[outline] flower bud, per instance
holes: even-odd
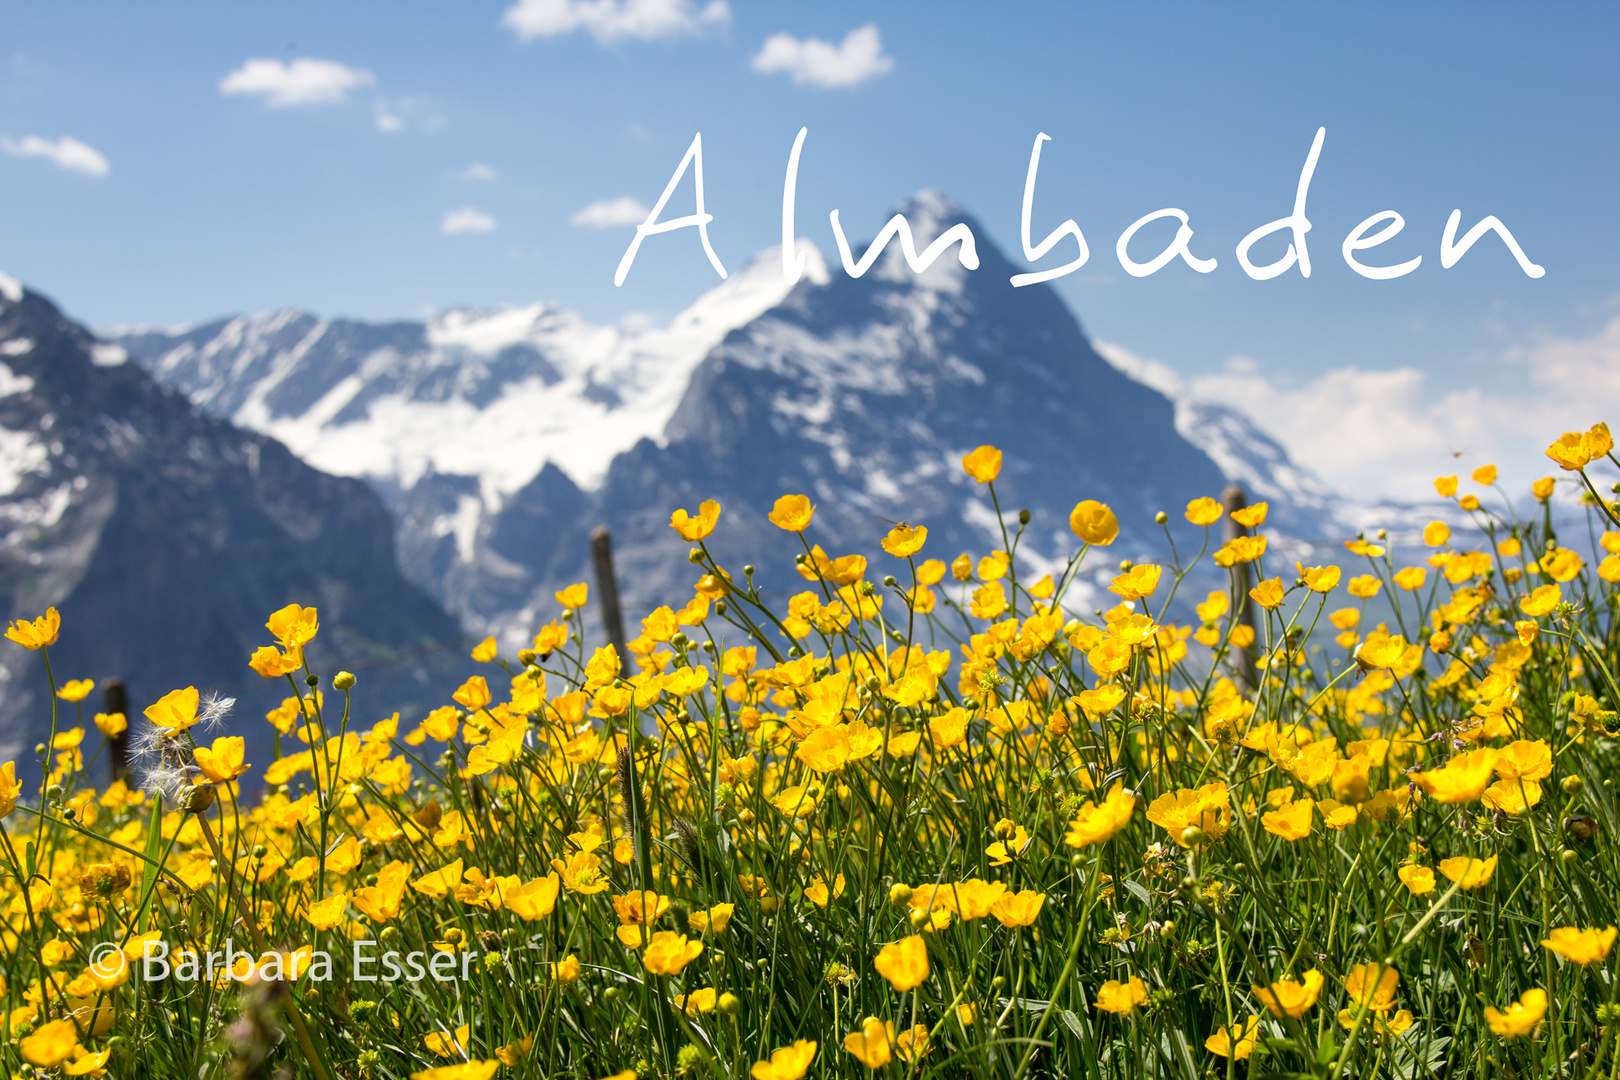
[[[1029,525],[1032,516],[1030,511],[1026,508],[1019,511],[1018,518],[1020,525]]]
[[[332,684],[333,688],[339,691],[348,691],[354,686],[356,681],[355,677],[352,673],[345,671],[341,671],[332,679]]]
[[[913,895],[913,891],[907,884],[897,883],[890,887],[888,897],[890,902],[897,906],[907,906]]]
[[[688,557],[690,563],[695,564],[700,563],[703,557],[703,551],[699,548],[691,548]]]
[[[1189,847],[1194,847],[1203,843],[1206,839],[1206,832],[1200,827],[1195,825],[1186,827],[1180,834],[1181,843]]]
[[[319,682],[319,678],[315,673],[311,673],[305,677],[305,684],[312,689],[317,687]]]
[[[1154,520],[1155,524],[1164,525],[1168,520],[1168,516],[1163,510],[1155,514]]]
[[[443,940],[447,943],[453,945],[458,945],[464,940],[464,936],[461,930],[454,928],[444,931]]]
[[[735,993],[727,992],[720,995],[716,1004],[718,1011],[727,1016],[735,1016],[740,1012],[741,1002]]]
[[[1584,785],[1582,777],[1578,775],[1572,774],[1565,777],[1561,783],[1562,789],[1569,794],[1573,794],[1580,791]]]

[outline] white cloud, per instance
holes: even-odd
[[[524,40],[540,37],[552,37],[583,30],[602,44],[611,44],[627,38],[649,40],[697,33],[706,26],[728,22],[731,12],[726,0],[712,0],[700,9],[692,0],[518,0],[503,15],[502,24]]]
[[[892,70],[894,60],[883,54],[880,34],[876,25],[869,24],[849,32],[839,46],[814,38],[798,39],[786,33],[779,33],[768,38],[752,62],[753,70],[764,73],[788,72],[796,84],[830,88],[852,86]]]
[[[573,214],[570,219],[572,225],[593,228],[609,228],[630,225],[637,225],[643,222],[650,212],[650,208],[635,198],[627,195],[614,199],[594,202]]]
[[[465,207],[446,213],[441,224],[441,232],[448,235],[491,232],[497,227],[494,217],[472,207]]]
[[[463,178],[470,180],[495,180],[498,176],[497,171],[490,166],[480,163],[473,163],[463,172]]]
[[[0,137],[0,146],[10,155],[20,157],[41,157],[49,160],[62,168],[95,176],[106,176],[111,166],[105,156],[85,143],[65,135],[53,141],[32,134],[16,141]]]
[[[403,118],[393,114],[384,109],[379,108],[376,117],[376,126],[379,131],[387,133],[395,133],[404,129],[405,124]]]
[[[222,79],[218,86],[223,95],[245,94],[265,97],[268,106],[277,107],[343,102],[350,89],[375,83],[375,77],[367,70],[351,68],[335,61],[299,57],[289,63],[275,59],[251,59]]]
[[[1505,350],[1495,369],[1472,369],[1469,386],[1436,389],[1427,373],[1411,367],[1382,370],[1341,367],[1299,384],[1268,376],[1251,359],[1234,357],[1224,372],[1181,381],[1153,361],[1140,361],[1146,381],[1167,393],[1227,404],[1240,409],[1285,446],[1293,460],[1340,490],[1359,497],[1432,498],[1434,477],[1469,472],[1482,463],[1496,463],[1509,490],[1526,487],[1534,477],[1559,473],[1542,451],[1561,433],[1620,418],[1620,319],[1618,315],[1589,338],[1542,338]],[[1125,350],[1100,344],[1112,356]],[[1482,384],[1500,375],[1492,389]]]

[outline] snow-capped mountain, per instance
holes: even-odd
[[[590,576],[586,534],[598,522],[612,526],[632,605],[688,589],[685,548],[667,527],[669,510],[715,496],[728,509],[719,548],[736,559],[791,560],[793,545],[763,519],[776,495],[803,490],[819,504],[813,541],[871,551],[891,518],[929,525],[931,555],[982,552],[997,533],[984,491],[961,473],[960,456],[980,443],[995,443],[1007,456],[997,489],[1007,512],[1032,511],[1019,553],[1038,569],[1069,550],[1068,511],[1082,497],[1106,501],[1120,513],[1124,537],[1109,557],[1158,555],[1165,541],[1152,516],[1163,509],[1179,529],[1184,502],[1236,480],[1274,504],[1272,526],[1294,553],[1343,539],[1363,524],[1364,509],[1336,497],[1237,410],[1191,399],[1168,372],[1106,347],[1096,351],[1051,287],[1010,288],[1011,266],[973,219],[943,196],[924,192],[902,208],[921,247],[956,222],[969,224],[982,265],[969,273],[950,250],[918,276],[893,244],[862,279],[833,271],[805,240],[807,273],[791,292],[781,279],[779,250],[768,251],[663,328],[601,328],[554,306],[446,313],[426,323],[366,324],[285,311],[172,330],[124,329],[106,338],[208,411],[274,436],[321,469],[369,480],[394,511],[400,567],[473,630],[519,634],[551,607],[554,587]]]
[[[263,716],[288,690],[260,679],[246,665],[254,646],[268,643],[265,616],[289,602],[318,605],[323,628],[309,655],[323,675],[352,666],[368,688],[367,709],[406,707],[423,700],[429,669],[446,678],[459,658],[452,654],[378,667],[391,654],[458,639],[461,629],[431,598],[402,579],[392,556],[392,522],[378,498],[362,483],[317,472],[272,439],[206,415],[177,393],[159,386],[115,346],[99,343],[40,295],[0,276],[0,614],[32,620],[51,605],[61,610],[61,636],[50,653],[57,679],[125,678],[136,710],[186,685],[218,689],[242,699],[233,729],[261,754],[272,733]],[[39,657],[0,641],[0,759],[14,756],[49,732],[52,702]],[[76,708],[61,702],[64,728],[81,722]],[[93,714],[98,696],[83,703]]]

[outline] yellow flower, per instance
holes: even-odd
[[[406,884],[412,869],[411,864],[396,859],[376,872],[377,884],[360,889],[353,896],[354,905],[372,921],[380,923],[390,921],[399,915]]]
[[[1249,591],[1249,595],[1259,606],[1269,609],[1277,608],[1284,602],[1285,594],[1280,578],[1272,578],[1261,582]]]
[[[1566,433],[1546,449],[1546,455],[1566,470],[1572,471],[1580,469],[1593,460],[1608,454],[1614,445],[1606,423],[1598,423],[1586,433],[1572,432]]]
[[[1326,593],[1332,591],[1339,583],[1341,576],[1341,569],[1335,566],[1302,569],[1301,574],[1308,588],[1319,593]]]
[[[1185,510],[1185,518],[1191,523],[1198,526],[1208,526],[1219,520],[1223,515],[1224,511],[1222,505],[1214,499],[1207,497],[1200,497],[1189,502]]]
[[[1233,511],[1232,516],[1233,520],[1246,528],[1254,529],[1266,521],[1269,503],[1265,502],[1260,502],[1250,506]]]
[[[264,678],[277,678],[298,670],[303,664],[301,648],[289,648],[285,653],[272,646],[261,646],[255,650],[249,661],[249,667]]]
[[[1548,998],[1544,990],[1535,988],[1525,992],[1519,1001],[1514,1002],[1504,1011],[1489,1006],[1484,1009],[1484,1016],[1493,1033],[1503,1037],[1519,1037],[1529,1035],[1535,1028],[1547,1010]]]
[[[715,1009],[717,1001],[717,991],[712,987],[698,989],[687,994],[677,996],[674,1000],[674,1005],[683,1011],[690,1018],[694,1018],[699,1014],[711,1012]]]
[[[990,907],[990,912],[1004,927],[1013,928],[1033,925],[1044,903],[1045,894],[1030,890],[1023,890],[1016,894],[1008,893],[995,900]]]
[[[496,639],[492,637],[487,637],[476,646],[471,653],[471,659],[480,663],[487,663],[496,657],[498,650],[498,645]]]
[[[1118,521],[1113,511],[1107,505],[1091,500],[1083,500],[1076,505],[1070,515],[1069,522],[1071,530],[1087,545],[1106,546],[1112,544],[1117,537],[1119,530]]]
[[[806,495],[782,495],[775,502],[772,510],[767,516],[769,521],[779,528],[789,532],[802,533],[810,524],[815,508]]]
[[[475,675],[467,679],[452,695],[452,699],[471,712],[476,712],[489,704],[492,698],[487,682],[483,676]]]
[[[1552,477],[1544,477],[1533,482],[1532,491],[1535,498],[1539,501],[1545,502],[1553,492],[1555,483]]]
[[[1186,832],[1195,827],[1202,830],[1205,836],[1201,843],[1214,843],[1223,838],[1229,827],[1230,796],[1224,783],[1215,782],[1196,789],[1183,789],[1161,795],[1150,804],[1146,816],[1149,821],[1167,830],[1178,845],[1184,848],[1193,846],[1184,836]]]
[[[675,975],[704,951],[704,944],[700,941],[691,941],[684,935],[669,931],[660,931],[653,934],[643,956],[643,963],[647,971],[655,975]]]
[[[67,1060],[78,1043],[77,1028],[71,1019],[62,1019],[45,1024],[29,1035],[21,1039],[18,1046],[24,1058],[34,1065],[43,1068],[52,1068]]]
[[[124,713],[95,713],[94,722],[97,728],[106,736],[110,738],[123,733],[127,728],[127,720]]]
[[[318,613],[315,607],[302,607],[294,602],[271,614],[265,626],[279,639],[285,649],[299,649],[313,640],[318,631]]]
[[[490,1080],[499,1067],[501,1062],[497,1059],[459,1063],[432,1068],[410,1074],[410,1080]]]
[[[1415,865],[1401,866],[1397,872],[1398,877],[1412,895],[1421,896],[1431,893],[1435,887],[1435,878],[1433,870],[1427,867]]]
[[[1427,576],[1427,570],[1422,567],[1407,567],[1397,572],[1393,579],[1395,584],[1401,589],[1411,592],[1422,588],[1426,582]]]
[[[589,852],[580,851],[572,854],[566,861],[554,858],[551,862],[552,868],[560,874],[563,886],[570,892],[585,895],[592,895],[606,890],[611,883],[602,878],[600,858]]]
[[[1316,1004],[1323,982],[1323,977],[1318,970],[1312,969],[1306,973],[1302,982],[1289,977],[1273,983],[1267,988],[1251,985],[1252,991],[1268,1009],[1274,1017],[1280,1018],[1285,1015],[1298,1019]]]
[[[1258,1041],[1258,1028],[1260,1020],[1258,1016],[1250,1016],[1246,1021],[1234,1025],[1229,1029],[1224,1026],[1219,1029],[1205,1041],[1205,1048],[1216,1055],[1241,1060],[1248,1059]]]
[[[966,473],[977,482],[982,484],[991,482],[998,477],[1002,464],[1002,454],[1000,450],[991,445],[982,445],[962,458],[962,465]]]
[[[1577,964],[1584,966],[1605,960],[1617,936],[1617,927],[1610,926],[1605,929],[1580,929],[1573,927],[1558,928],[1550,931],[1549,937],[1541,942],[1548,949]]]
[[[1133,566],[1126,572],[1113,578],[1109,590],[1129,601],[1143,599],[1152,595],[1156,590],[1162,571],[1160,566],[1152,564],[1138,564]]]
[[[882,549],[898,558],[906,558],[916,553],[923,545],[927,537],[927,530],[925,526],[910,526],[903,523],[895,526],[881,542]]]
[[[0,768],[0,819],[9,816],[14,810],[21,791],[20,783],[15,779],[15,761],[6,761]]]
[[[453,1034],[437,1032],[430,1032],[424,1036],[424,1045],[437,1056],[442,1057],[465,1056],[470,1036],[470,1025],[460,1025]]]
[[[247,772],[250,766],[244,762],[245,750],[245,740],[241,737],[221,737],[215,739],[211,748],[196,747],[193,752],[195,762],[209,780],[215,783],[225,783]]]
[[[1547,615],[1562,601],[1561,587],[1555,583],[1541,586],[1533,590],[1530,594],[1520,597],[1519,602],[1520,609],[1526,614],[1535,617]]]
[[[31,621],[17,620],[12,622],[5,635],[9,639],[32,651],[55,644],[58,638],[60,626],[60,618],[56,608],[50,607],[43,616]]]
[[[1353,1005],[1359,1006],[1365,1004],[1370,1011],[1381,1013],[1393,1008],[1395,1001],[1395,991],[1400,977],[1398,971],[1392,967],[1385,966],[1375,985],[1374,976],[1378,974],[1379,965],[1372,963],[1357,964],[1344,979],[1344,985]]]
[[[1351,595],[1361,599],[1367,599],[1377,594],[1382,584],[1381,580],[1372,575],[1360,575],[1350,580],[1346,586]]]
[[[801,1080],[816,1055],[817,1045],[816,1041],[800,1039],[788,1046],[773,1051],[769,1061],[754,1062],[751,1069],[752,1080]]]
[[[1456,493],[1458,484],[1458,476],[1453,476],[1437,478],[1433,482],[1437,495],[1447,499]]]
[[[861,1031],[847,1035],[843,1043],[844,1048],[870,1070],[877,1070],[891,1061],[894,1041],[894,1025],[869,1017],[863,1023]]]
[[[824,879],[817,877],[804,891],[804,896],[819,906],[825,908],[831,899],[842,895],[846,884],[844,875],[838,873],[830,890]]]
[[[330,930],[342,921],[349,898],[347,892],[341,892],[316,903],[307,908],[304,914],[304,919],[318,930]]]
[[[565,985],[574,983],[580,976],[582,968],[577,955],[571,954],[553,965],[551,974],[554,981]]]
[[[711,534],[717,522],[721,509],[721,505],[712,498],[700,504],[697,516],[690,515],[685,509],[675,509],[670,520],[670,525],[686,542],[697,542]]]
[[[172,691],[144,711],[144,715],[157,726],[174,731],[182,731],[196,724],[199,695],[195,687],[189,687],[183,690]]]
[[[922,935],[913,935],[898,942],[887,944],[879,952],[874,961],[874,967],[891,985],[897,992],[905,992],[915,988],[929,977],[930,971],[926,944]]]
[[[1450,536],[1450,529],[1446,523],[1439,521],[1431,521],[1423,530],[1423,540],[1426,545],[1432,547],[1438,547],[1446,543]]]
[[[1451,881],[1460,883],[1462,889],[1473,889],[1481,887],[1490,881],[1498,861],[1499,856],[1493,855],[1484,860],[1463,856],[1444,859],[1438,865],[1440,872]]]
[[[573,584],[554,594],[555,601],[566,610],[570,611],[584,607],[588,599],[588,584],[582,582]],[[538,651],[548,652],[550,649],[541,649],[541,640],[537,638],[535,644]]]
[[[1099,804],[1088,801],[1082,806],[1069,826],[1065,839],[1067,845],[1079,847],[1095,845],[1107,841],[1129,825],[1137,801],[1135,795],[1125,790],[1122,782],[1116,782],[1106,798]]]
[[[95,688],[95,682],[91,679],[83,679],[79,680],[69,680],[58,689],[57,696],[66,701],[74,703],[84,700]]]
[[[1146,1001],[1148,996],[1145,984],[1139,977],[1132,976],[1125,982],[1110,980],[1104,983],[1098,990],[1094,1004],[1099,1009],[1119,1015],[1129,1014],[1135,1007]]]
[[[1413,774],[1412,779],[1428,794],[1438,802],[1450,804],[1470,802],[1479,798],[1488,786],[1499,755],[1497,750],[1484,748],[1456,755],[1441,769]]]
[[[1285,805],[1278,809],[1262,815],[1262,825],[1267,832],[1290,841],[1302,839],[1309,836],[1311,832],[1313,804],[1312,799],[1304,798]]]

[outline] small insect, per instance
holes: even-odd
[[[905,521],[895,521],[881,515],[873,514],[874,519],[887,524],[895,528],[906,529],[911,528]]]

